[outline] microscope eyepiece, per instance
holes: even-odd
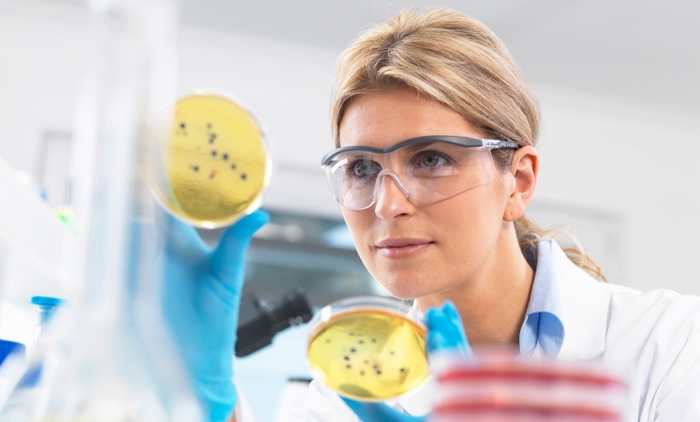
[[[279,302],[270,304],[263,303],[252,294],[242,295],[237,332],[237,340],[235,346],[235,356],[244,357],[270,344],[275,334],[293,325],[298,325],[309,321],[312,316],[312,310],[301,288],[297,288],[285,294]]]

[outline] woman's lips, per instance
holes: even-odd
[[[408,258],[420,253],[432,245],[434,243],[426,240],[404,239],[388,239],[377,243],[376,247],[381,255],[390,259],[401,259]]]

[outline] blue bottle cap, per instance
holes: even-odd
[[[45,296],[31,296],[31,302],[32,304],[44,307],[54,307],[59,305],[63,303],[63,300],[58,298]]]

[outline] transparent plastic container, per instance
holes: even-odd
[[[622,420],[626,394],[625,382],[612,371],[592,362],[566,362],[547,359],[523,359],[512,350],[486,349],[477,352],[475,358],[471,359],[445,354],[434,360],[435,381],[438,386],[437,398],[430,422],[474,421],[545,422],[617,422]]]
[[[39,315],[39,324],[37,328],[37,338],[31,356],[28,356],[26,368],[22,376],[12,390],[4,404],[0,409],[0,421],[25,422],[31,422],[36,421],[43,411],[47,397],[48,389],[47,381],[50,377],[55,365],[56,358],[51,353],[56,334],[51,332],[50,320],[63,300],[57,298],[44,296],[33,296],[30,302],[38,307]]]
[[[260,124],[247,109],[227,95],[204,91],[199,91],[178,100],[173,111],[171,131],[159,134],[159,151],[153,155],[155,159],[152,165],[152,182],[154,193],[161,204],[174,215],[192,225],[202,228],[217,228],[232,224],[242,216],[258,208],[262,201],[270,180],[272,166],[268,143]]]
[[[333,389],[343,396],[364,401],[382,401],[395,398],[423,384],[431,376],[425,349],[426,328],[406,303],[386,297],[358,296],[334,302],[321,309],[309,323],[309,334],[307,346],[307,358],[313,377]]]
[[[57,315],[60,331],[53,348],[61,357],[52,376],[48,377],[46,405],[38,419],[53,422],[104,421],[200,422],[205,418],[184,364],[161,313],[162,250],[164,241],[156,219],[157,211],[148,178],[154,145],[153,135],[170,129],[169,121],[160,118],[163,105],[174,103],[177,62],[175,53],[178,6],[177,0],[91,0],[86,68],[77,106],[74,147],[71,158],[72,184],[71,206],[75,213],[76,249],[65,258],[71,277],[83,292]]]

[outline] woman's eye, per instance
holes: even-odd
[[[365,160],[357,161],[351,165],[351,172],[353,176],[358,177],[366,177],[378,172],[374,170],[376,166],[372,161]]]
[[[418,164],[423,167],[435,167],[443,165],[447,162],[446,158],[440,154],[435,152],[427,152],[420,155]]]

